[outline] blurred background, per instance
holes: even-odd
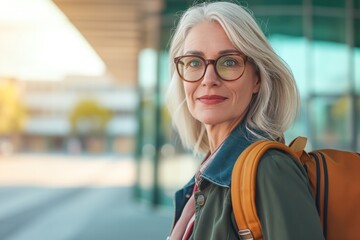
[[[179,139],[172,129],[163,98],[170,79],[169,72],[168,43],[179,14],[194,2],[185,0],[0,0],[0,239],[4,240],[147,239],[165,239],[172,223],[172,198],[175,190],[187,182],[196,169],[197,163],[191,153],[183,149]],[[360,151],[360,0],[249,0],[240,2],[250,8],[276,51],[288,64],[293,71],[300,90],[302,102],[301,114],[286,135],[287,143],[299,135],[308,136],[308,150],[326,147]]]

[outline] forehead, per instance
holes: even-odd
[[[229,50],[237,50],[233,45],[220,24],[216,22],[211,22],[205,21],[195,25],[189,32],[185,39],[184,44],[184,55],[188,52],[200,52],[204,55],[215,55],[221,52]]]

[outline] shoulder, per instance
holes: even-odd
[[[307,239],[322,239],[322,233],[319,218],[315,206],[314,201],[308,180],[306,171],[300,163],[289,154],[278,150],[269,150],[263,156],[260,161],[256,178],[256,207],[263,231],[265,239],[287,240],[288,239],[296,240]]]
[[[280,150],[274,149],[270,149],[263,155],[259,163],[258,168],[258,180],[264,180],[261,178],[265,178],[268,180],[275,179],[273,180],[280,179],[297,178],[302,181],[307,182],[307,175],[306,171],[299,161],[294,158],[290,154]]]

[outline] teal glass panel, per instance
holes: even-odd
[[[313,148],[338,148],[350,150],[352,145],[351,142],[351,137],[353,133],[353,129],[351,129],[352,123],[351,98],[347,97],[317,97],[315,96],[309,100],[309,108],[310,112],[309,116],[310,122],[310,131],[313,136],[311,137],[312,141],[311,143]]]
[[[190,1],[176,0],[165,0],[164,8],[162,12],[163,15],[170,14],[175,14],[178,12],[183,11],[192,5]],[[200,1],[198,2],[202,2],[204,1]]]
[[[349,56],[350,52],[348,48],[345,44],[330,42],[314,41],[312,44],[312,61],[313,65],[312,69],[313,73],[311,80],[309,83],[310,91],[314,93],[338,94],[346,92],[351,88],[351,81],[349,77],[349,72],[350,70],[348,62],[349,62]]]
[[[142,136],[144,144],[154,144],[155,134],[154,128],[155,122],[155,110],[156,98],[155,92],[157,73],[157,54],[156,50],[152,49],[143,49],[139,55],[139,73],[138,71],[139,79],[139,83],[142,94],[141,104],[144,118],[142,122],[143,136]]]
[[[355,121],[356,119],[357,135],[357,148],[356,150],[359,154],[360,152],[360,96],[358,95],[356,102],[356,117]]]
[[[360,95],[360,48],[355,48],[354,51],[354,62],[353,67],[354,65],[354,71],[355,89],[356,94]]]
[[[285,61],[292,71],[294,75],[299,90],[302,97],[307,97],[307,89],[306,82],[308,78],[307,73],[307,64],[308,56],[306,55],[307,51],[307,45],[306,40],[302,37],[295,37],[287,35],[273,35],[269,36],[269,40],[276,53]]]
[[[269,38],[269,40],[276,53],[283,59],[290,68],[294,75],[300,94],[302,101],[300,113],[298,117],[289,129],[285,133],[285,139],[287,144],[296,137],[300,135],[303,136],[308,136],[307,127],[307,114],[305,106],[305,100],[308,95],[307,79],[309,79],[308,72],[309,74],[308,66],[309,68],[307,52],[308,54],[308,44],[307,40],[303,37],[297,37],[293,36],[276,34],[272,34]]]
[[[344,17],[340,18],[330,17],[325,17],[315,16],[313,20],[314,24],[313,32],[313,36],[314,40],[330,41],[337,42],[341,42],[345,43],[346,39],[345,16],[345,10],[344,12]]]
[[[273,1],[265,0],[250,0],[252,1],[247,1],[249,7],[260,5],[270,6],[279,5],[280,8],[282,4],[283,5],[285,6],[288,5],[302,5],[303,1],[304,0],[271,0]]]
[[[354,62],[353,67],[355,72],[354,73],[355,84],[356,92],[359,96],[360,94],[360,19],[356,19],[354,22],[355,38],[354,58]],[[356,1],[360,4],[360,0]]]
[[[354,3],[355,10],[356,9],[360,9],[360,1],[359,0],[355,0]]]
[[[355,47],[360,48],[360,10],[358,10],[359,18],[354,20],[354,33],[355,37],[354,41],[355,43]],[[360,3],[360,0],[359,1]]]
[[[345,7],[346,0],[313,0],[313,5],[315,6],[332,7]]]
[[[137,176],[136,183],[139,188],[139,197],[150,202],[153,194],[152,190],[154,183],[153,173],[155,165],[153,164],[156,152],[155,146],[156,132],[156,106],[157,62],[157,51],[154,49],[143,49],[139,55],[139,68],[138,72],[139,80],[139,92],[141,93],[140,104],[141,117],[139,120],[140,129],[142,130],[138,140],[142,144],[139,146],[140,156],[138,161]]]
[[[303,30],[302,26],[303,22],[302,17],[296,16],[270,16],[266,18],[267,20],[267,30],[270,36],[273,34],[281,34],[297,36],[302,36],[303,34]]]
[[[303,30],[302,26],[303,20],[301,16],[262,16],[258,18],[258,22],[264,33],[269,37],[272,35],[277,34],[296,36],[303,36]]]

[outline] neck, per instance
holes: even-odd
[[[210,151],[211,154],[215,152],[216,150],[224,141],[230,134],[233,129],[238,125],[239,121],[237,121],[230,124],[225,124],[209,125],[205,125],[206,130],[209,141]]]

